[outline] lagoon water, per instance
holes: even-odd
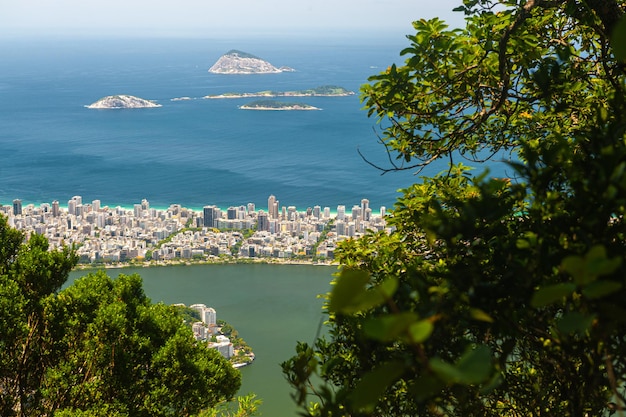
[[[262,415],[268,417],[296,417],[297,410],[290,397],[292,391],[283,377],[280,364],[294,354],[297,341],[313,344],[324,316],[322,312],[322,300],[316,296],[329,291],[331,276],[338,268],[331,266],[293,265],[243,265],[199,265],[124,269],[107,271],[110,276],[117,277],[119,273],[129,274],[138,273],[143,279],[145,292],[153,302],[194,304],[202,303],[215,308],[218,317],[233,325],[252,348],[257,357],[253,364],[241,369],[243,381],[240,396],[253,392],[264,401],[261,409]],[[84,275],[85,271],[76,271],[71,273],[69,282]]]

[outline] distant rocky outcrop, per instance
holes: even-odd
[[[236,50],[231,50],[220,57],[214,65],[208,70],[210,73],[223,74],[261,74],[272,73],[291,72],[295,70],[288,67],[276,67],[264,60],[251,54]]]
[[[110,96],[104,97],[93,103],[84,107],[92,109],[119,109],[142,108],[150,108],[161,107],[161,105],[152,101],[129,95],[114,95]]]
[[[321,109],[307,104],[301,103],[282,102],[273,100],[259,100],[241,106],[238,108],[245,110],[292,110],[321,110]]]
[[[240,98],[263,97],[312,97],[316,96],[325,97],[338,97],[355,95],[355,92],[346,89],[342,87],[330,85],[325,85],[316,88],[303,90],[287,91],[271,91],[271,90],[255,92],[233,93],[225,93],[217,95],[209,95],[202,97],[205,99]]]

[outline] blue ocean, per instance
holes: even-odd
[[[378,143],[379,124],[364,111],[358,92],[367,78],[404,59],[398,53],[409,44],[403,37],[384,40],[345,39],[332,41],[284,39],[157,39],[111,40],[17,39],[0,41],[0,151],[0,203],[9,204],[18,197],[25,204],[58,201],[63,205],[74,195],[81,195],[84,201],[100,199],[103,205],[129,207],[145,198],[156,208],[177,204],[196,209],[211,203],[221,207],[254,203],[263,210],[271,193],[285,206],[295,206],[299,211],[317,205],[335,210],[339,204],[350,208],[366,197],[375,211],[381,206],[392,207],[399,190],[419,180],[413,171],[383,174],[364,161],[359,151],[374,163],[385,164],[388,159],[383,146]],[[337,85],[358,93],[351,97],[297,98],[323,111],[247,111],[237,108],[250,99],[205,100],[202,96],[229,92],[282,91],[314,88],[323,85]],[[277,66],[290,66],[297,71],[277,74],[241,75],[208,74],[208,68],[222,55],[233,48],[259,56]],[[114,110],[94,110],[83,107],[106,95],[127,94],[159,102],[161,108]],[[445,161],[424,171],[419,175],[431,175],[446,168]],[[174,101],[170,99],[187,96],[193,100]]]

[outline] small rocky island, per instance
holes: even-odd
[[[218,95],[209,95],[202,97],[205,99],[236,98],[268,97],[335,97],[350,96],[356,93],[339,86],[329,85],[325,85],[316,88],[303,90],[287,91],[271,91],[271,90],[247,93],[226,93]]]
[[[245,110],[321,110],[321,109],[307,104],[299,103],[295,103],[283,102],[272,100],[259,100],[241,106],[238,108]]]
[[[93,103],[84,107],[91,109],[114,109],[149,108],[161,107],[161,105],[152,101],[129,95],[113,95],[104,97]]]
[[[294,69],[287,67],[276,67],[264,60],[251,54],[236,50],[231,50],[220,57],[214,65],[208,70],[210,73],[221,74],[263,74],[287,72],[293,72]]]

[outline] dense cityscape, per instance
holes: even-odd
[[[214,205],[206,205],[200,212],[174,204],[163,210],[150,207],[150,203],[145,198],[131,209],[118,206],[113,208],[101,204],[100,200],[84,203],[81,196],[73,196],[63,208],[56,200],[50,203],[22,205],[22,200],[15,199],[12,205],[0,206],[0,213],[7,217],[10,226],[29,234],[36,233],[44,236],[49,240],[51,249],[73,244],[82,264],[117,264],[127,262],[143,262],[161,264],[176,262],[207,262],[228,260],[329,262],[333,260],[337,242],[349,238],[357,238],[368,230],[382,231],[386,228],[384,205],[374,214],[366,198],[348,212],[344,205],[339,205],[333,213],[329,207],[315,206],[299,212],[295,206],[281,206],[275,196],[270,195],[267,210],[257,209],[253,203],[221,209]]]

